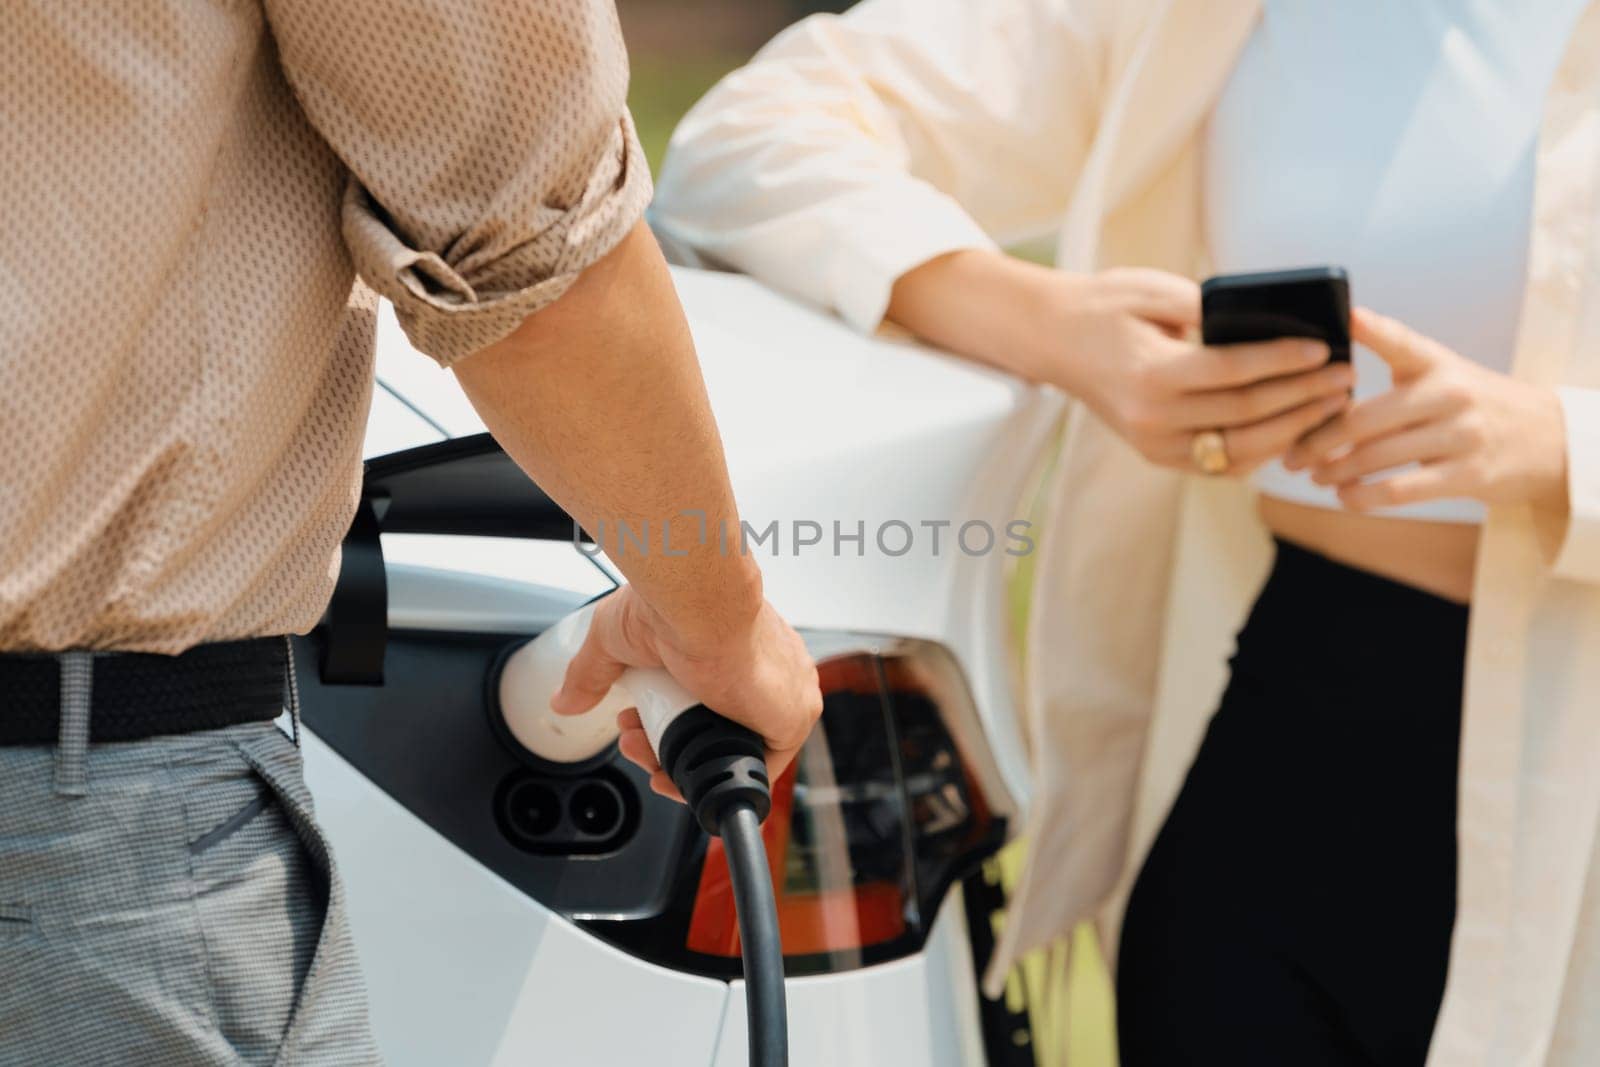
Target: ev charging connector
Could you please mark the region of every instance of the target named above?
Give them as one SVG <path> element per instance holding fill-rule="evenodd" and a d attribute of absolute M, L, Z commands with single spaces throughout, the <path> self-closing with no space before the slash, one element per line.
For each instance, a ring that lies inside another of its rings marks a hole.
<path fill-rule="evenodd" d="M 537 757 L 556 764 L 582 763 L 597 758 L 618 737 L 617 714 L 625 708 L 636 707 L 653 751 L 706 832 L 724 839 L 739 925 L 747 995 L 750 1059 L 751 1067 L 782 1067 L 787 1064 L 787 1027 L 782 952 L 773 887 L 760 827 L 771 808 L 770 783 L 761 739 L 754 732 L 705 708 L 663 669 L 629 668 L 594 709 L 577 716 L 557 716 L 549 703 L 561 685 L 567 666 L 587 635 L 597 601 L 574 611 L 505 659 L 498 682 L 499 703 L 508 733 Z"/>

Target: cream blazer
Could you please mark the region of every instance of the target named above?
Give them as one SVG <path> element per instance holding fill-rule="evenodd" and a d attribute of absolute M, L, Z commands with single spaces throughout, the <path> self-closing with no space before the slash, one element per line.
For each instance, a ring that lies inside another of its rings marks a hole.
<path fill-rule="evenodd" d="M 942 251 L 1006 242 L 1058 227 L 1058 264 L 1072 270 L 1141 263 L 1199 277 L 1206 268 L 1197 154 L 1204 122 L 1259 14 L 1260 0 L 868 0 L 846 15 L 817 17 L 792 27 L 701 101 L 676 133 L 658 188 L 656 223 L 669 239 L 837 312 L 863 331 L 878 327 L 894 279 Z M 1514 375 L 1561 389 L 1569 440 L 1570 518 L 1502 507 L 1487 518 L 1474 593 L 1461 757 L 1459 903 L 1448 986 L 1430 1060 L 1431 1065 L 1586 1065 L 1600 1064 L 1600 868 L 1595 864 L 1600 805 L 1600 279 L 1600 2 L 1580 19 L 1546 100 L 1538 152 L 1531 252 Z M 1151 467 L 1091 415 L 1070 405 L 1043 535 L 1023 688 L 1036 779 L 1027 825 L 1030 853 L 987 984 L 993 992 L 1016 957 L 1093 916 L 1113 931 L 1127 887 L 1177 789 L 1224 683 L 1231 640 L 1268 568 L 1271 546 L 1242 483 L 1195 478 Z"/>

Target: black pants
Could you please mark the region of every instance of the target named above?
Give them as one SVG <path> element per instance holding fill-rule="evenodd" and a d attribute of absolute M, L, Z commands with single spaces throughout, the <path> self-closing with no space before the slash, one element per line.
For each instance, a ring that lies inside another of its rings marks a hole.
<path fill-rule="evenodd" d="M 1122 935 L 1118 976 L 1118 1024 L 1122 1067 L 1422 1065 L 1442 994 L 1455 907 L 1457 759 L 1468 609 L 1280 542 L 1275 567 L 1238 640 L 1230 683 L 1179 796 L 1132 890 Z"/>

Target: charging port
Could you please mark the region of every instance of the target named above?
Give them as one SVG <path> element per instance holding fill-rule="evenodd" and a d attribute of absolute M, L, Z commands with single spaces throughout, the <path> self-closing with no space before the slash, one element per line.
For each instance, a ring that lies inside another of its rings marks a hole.
<path fill-rule="evenodd" d="M 575 827 L 585 835 L 604 839 L 615 835 L 622 823 L 624 812 L 623 800 L 613 785 L 601 779 L 593 779 L 577 786 L 569 796 L 568 813 Z"/>
<path fill-rule="evenodd" d="M 536 844 L 547 840 L 558 828 L 562 820 L 562 808 L 560 796 L 548 786 L 531 779 L 524 779 L 514 783 L 507 791 L 503 803 L 505 824 L 515 842 L 526 844 Z"/>
<path fill-rule="evenodd" d="M 614 770 L 607 768 L 581 777 L 541 776 L 525 769 L 507 775 L 495 792 L 495 819 L 505 839 L 523 851 L 545 855 L 593 855 L 612 851 L 624 845 L 636 830 L 639 820 L 639 797 L 634 786 Z"/>

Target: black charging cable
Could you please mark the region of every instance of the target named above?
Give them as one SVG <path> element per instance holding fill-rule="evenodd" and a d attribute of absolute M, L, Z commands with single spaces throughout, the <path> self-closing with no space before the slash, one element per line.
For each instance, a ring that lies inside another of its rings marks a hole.
<path fill-rule="evenodd" d="M 706 832 L 724 840 L 739 925 L 746 989 L 750 1067 L 787 1067 L 788 1052 L 783 959 L 773 884 L 760 828 L 772 805 L 762 740 L 753 732 L 699 705 L 680 714 L 663 732 L 657 757 Z"/>

